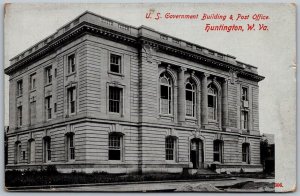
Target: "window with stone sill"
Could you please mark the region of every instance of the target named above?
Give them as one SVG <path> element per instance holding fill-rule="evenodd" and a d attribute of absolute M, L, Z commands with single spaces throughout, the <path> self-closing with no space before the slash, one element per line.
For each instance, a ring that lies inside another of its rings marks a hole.
<path fill-rule="evenodd" d="M 28 142 L 28 163 L 34 163 L 35 161 L 35 141 L 34 139 L 30 139 Z"/>
<path fill-rule="evenodd" d="M 109 135 L 108 152 L 108 159 L 114 161 L 122 161 L 123 153 L 123 135 L 119 133 L 110 133 Z"/>
<path fill-rule="evenodd" d="M 168 115 L 172 114 L 172 81 L 170 76 L 166 73 L 162 73 L 160 76 L 160 114 L 164 114 Z"/>
<path fill-rule="evenodd" d="M 223 153 L 222 155 L 223 151 L 223 142 L 220 140 L 214 140 L 213 145 L 213 161 L 216 162 L 221 162 L 222 164 Z"/>
<path fill-rule="evenodd" d="M 196 88 L 194 87 L 196 87 L 193 81 L 192 80 L 188 80 L 188 82 L 186 84 L 186 92 L 185 90 L 186 94 L 186 116 L 191 117 L 195 117 L 195 98 L 196 98 L 195 94 Z"/>
<path fill-rule="evenodd" d="M 72 114 L 76 113 L 76 88 L 74 87 L 70 87 L 72 88 L 68 88 L 67 92 L 68 108 L 68 114 Z"/>
<path fill-rule="evenodd" d="M 217 90 L 211 83 L 208 87 L 208 119 L 211 120 L 215 120 L 213 121 L 217 120 L 217 99 L 218 93 L 217 95 Z"/>
<path fill-rule="evenodd" d="M 21 146 L 21 142 L 20 141 L 16 141 L 15 144 L 15 159 L 14 163 L 17 164 L 20 162 L 22 147 Z"/>
<path fill-rule="evenodd" d="M 17 80 L 17 96 L 22 96 L 23 92 L 23 80 L 19 80 L 18 82 Z"/>
<path fill-rule="evenodd" d="M 75 159 L 75 150 L 74 137 L 74 133 L 68 133 L 67 135 L 66 133 L 67 141 L 67 153 L 68 161 L 76 160 Z"/>
<path fill-rule="evenodd" d="M 51 160 L 51 138 L 48 136 L 47 136 L 43 138 L 43 156 L 44 162 L 50 162 Z"/>
<path fill-rule="evenodd" d="M 248 123 L 249 125 L 249 119 L 248 121 L 249 118 L 248 111 L 243 111 L 245 110 L 241 111 L 241 128 L 244 130 L 248 130 L 249 126 Z"/>
<path fill-rule="evenodd" d="M 246 87 L 242 87 L 242 101 L 248 101 L 248 88 Z"/>
<path fill-rule="evenodd" d="M 109 112 L 112 113 L 117 113 L 121 114 L 122 110 L 122 99 L 123 99 L 122 95 L 122 91 L 123 89 L 118 87 L 110 86 L 109 89 Z"/>
<path fill-rule="evenodd" d="M 167 136 L 169 137 L 166 137 L 165 142 L 165 150 L 166 160 L 169 161 L 176 161 L 176 138 L 171 136 Z"/>
<path fill-rule="evenodd" d="M 45 98 L 46 113 L 46 119 L 48 120 L 52 118 L 52 96 L 49 96 Z"/>
<path fill-rule="evenodd" d="M 114 54 L 110 54 L 110 72 L 114 73 L 118 73 L 121 74 L 122 57 L 119 55 Z"/>
<path fill-rule="evenodd" d="M 29 114 L 30 120 L 30 124 L 33 125 L 36 121 L 36 100 L 32 100 L 30 103 L 30 108 L 29 112 L 30 110 L 30 116 Z"/>
<path fill-rule="evenodd" d="M 22 106 L 18 106 L 17 109 L 17 126 L 20 127 L 22 126 Z"/>
<path fill-rule="evenodd" d="M 46 82 L 44 83 L 49 84 L 53 83 L 52 82 L 52 66 L 50 66 L 46 68 L 45 71 L 45 76 Z"/>
<path fill-rule="evenodd" d="M 36 87 L 36 74 L 32 74 L 31 76 L 30 74 L 30 90 L 34 90 Z"/>
<path fill-rule="evenodd" d="M 69 55 L 67 59 L 67 73 L 70 74 L 75 72 L 76 70 L 76 63 L 75 54 L 71 54 L 73 55 Z"/>
<path fill-rule="evenodd" d="M 250 164 L 250 144 L 248 143 L 243 143 L 242 146 L 242 162 L 249 164 Z"/>

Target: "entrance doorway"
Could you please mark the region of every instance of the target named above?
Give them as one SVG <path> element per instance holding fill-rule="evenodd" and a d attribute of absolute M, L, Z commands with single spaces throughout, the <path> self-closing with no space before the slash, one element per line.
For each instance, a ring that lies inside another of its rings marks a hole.
<path fill-rule="evenodd" d="M 204 158 L 203 143 L 201 139 L 195 138 L 191 140 L 190 153 L 190 160 L 193 164 L 193 167 L 194 169 L 203 168 Z"/>

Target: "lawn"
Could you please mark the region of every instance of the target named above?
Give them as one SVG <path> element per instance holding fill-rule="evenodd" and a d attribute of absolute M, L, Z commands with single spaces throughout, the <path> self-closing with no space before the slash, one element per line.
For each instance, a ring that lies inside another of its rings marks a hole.
<path fill-rule="evenodd" d="M 123 175 L 103 173 L 104 172 L 85 173 L 81 172 L 63 173 L 58 172 L 55 167 L 48 167 L 47 169 L 40 171 L 31 170 L 19 171 L 14 170 L 5 172 L 5 181 L 6 187 L 30 186 L 43 185 L 55 185 L 78 184 L 101 183 L 126 182 L 153 181 L 176 180 L 206 179 L 213 179 L 223 177 L 229 177 L 225 175 L 220 176 L 216 175 L 204 175 L 176 174 L 141 174 L 143 175 L 135 174 L 129 174 Z"/>

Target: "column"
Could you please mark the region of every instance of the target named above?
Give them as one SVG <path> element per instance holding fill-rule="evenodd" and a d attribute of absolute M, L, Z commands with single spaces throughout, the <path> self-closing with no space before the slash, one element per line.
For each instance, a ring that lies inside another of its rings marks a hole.
<path fill-rule="evenodd" d="M 178 121 L 182 123 L 183 122 L 185 121 L 185 87 L 184 74 L 186 70 L 186 68 L 181 67 L 179 68 L 178 81 Z"/>
<path fill-rule="evenodd" d="M 224 79 L 223 83 L 222 84 L 222 126 L 223 128 L 227 128 L 229 126 L 228 119 L 228 79 Z"/>
<path fill-rule="evenodd" d="M 252 94 L 252 88 L 253 87 L 249 86 L 248 91 L 248 98 L 249 106 L 248 119 L 249 123 L 248 121 L 248 127 L 250 132 L 250 134 L 253 129 L 253 106 L 252 102 L 253 104 L 252 100 L 253 102 L 252 97 L 253 97 Z"/>
<path fill-rule="evenodd" d="M 201 96 L 202 94 L 201 101 L 202 99 L 201 110 L 201 117 L 202 125 L 204 125 L 208 124 L 208 114 L 207 109 L 208 105 L 207 90 L 207 79 L 209 76 L 209 74 L 205 73 L 204 73 L 202 77 L 201 88 L 202 88 L 202 92 Z"/>

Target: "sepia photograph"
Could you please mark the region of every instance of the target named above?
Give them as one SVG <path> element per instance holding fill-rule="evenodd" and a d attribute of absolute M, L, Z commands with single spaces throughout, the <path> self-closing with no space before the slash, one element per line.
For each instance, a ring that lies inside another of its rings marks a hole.
<path fill-rule="evenodd" d="M 5 190 L 12 192 L 247 192 L 290 192 L 296 190 L 296 6 L 292 4 L 243 4 L 157 3 L 106 4 L 44 3 L 28 4 L 14 3 L 4 5 L 4 76 Z"/>

